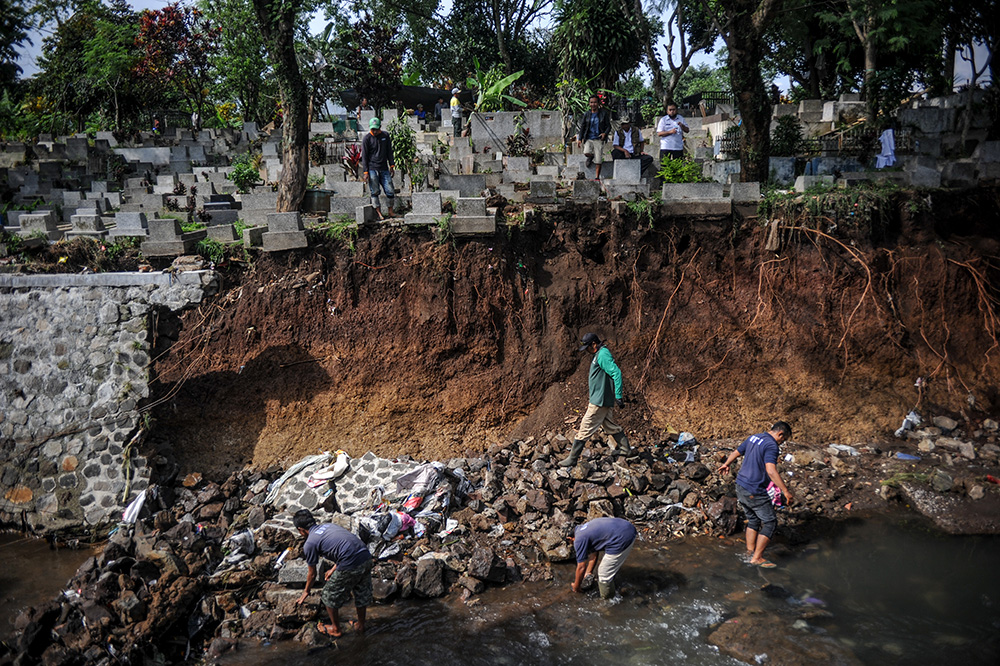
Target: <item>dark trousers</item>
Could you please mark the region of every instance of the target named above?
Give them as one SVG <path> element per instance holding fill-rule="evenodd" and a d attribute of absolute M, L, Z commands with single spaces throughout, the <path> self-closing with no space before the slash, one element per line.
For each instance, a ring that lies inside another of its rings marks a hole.
<path fill-rule="evenodd" d="M 660 149 L 660 157 L 661 163 L 665 156 L 670 156 L 671 159 L 684 159 L 684 150 L 666 150 Z"/>
<path fill-rule="evenodd" d="M 649 168 L 653 161 L 653 157 L 646 154 L 632 154 L 631 157 L 627 157 L 624 151 L 617 146 L 612 148 L 611 156 L 613 160 L 626 159 L 639 159 L 641 164 L 641 176 L 646 176 Z"/>

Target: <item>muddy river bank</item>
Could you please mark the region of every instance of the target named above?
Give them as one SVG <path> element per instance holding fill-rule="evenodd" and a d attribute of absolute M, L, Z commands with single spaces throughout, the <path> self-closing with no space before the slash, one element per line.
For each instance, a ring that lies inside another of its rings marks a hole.
<path fill-rule="evenodd" d="M 947 537 L 933 531 L 924 523 L 900 516 L 846 521 L 789 556 L 781 570 L 765 571 L 743 565 L 738 559 L 739 540 L 695 537 L 660 545 L 644 542 L 633 553 L 622 572 L 621 599 L 604 603 L 594 594 L 568 594 L 572 566 L 560 567 L 553 581 L 487 590 L 474 605 L 446 599 L 417 603 L 402 602 L 373 610 L 368 633 L 309 648 L 291 643 L 250 644 L 223 658 L 222 663 L 276 666 L 288 662 L 316 665 L 339 661 L 355 664 L 661 664 L 724 665 L 744 663 L 911 664 L 944 663 L 995 664 L 1000 657 L 1000 582 L 993 576 L 981 576 L 1000 555 L 1000 541 L 995 537 Z"/>
<path fill-rule="evenodd" d="M 593 442 L 573 469 L 558 467 L 573 433 L 554 433 L 491 447 L 483 457 L 450 459 L 435 469 L 419 461 L 362 456 L 343 478 L 313 487 L 305 482 L 331 458 L 306 459 L 298 469 L 241 470 L 220 484 L 180 470 L 166 459 L 133 524 L 120 524 L 95 556 L 87 558 L 54 600 L 35 604 L 18 615 L 0 663 L 89 664 L 234 659 L 244 663 L 329 659 L 330 650 L 347 651 L 353 663 L 608 663 L 696 663 L 777 663 L 912 663 L 928 653 L 985 665 L 996 652 L 998 581 L 989 573 L 1000 552 L 994 535 L 998 500 L 995 434 L 986 424 L 970 432 L 939 419 L 941 425 L 924 427 L 880 444 L 824 448 L 794 443 L 782 448 L 781 470 L 798 500 L 780 515 L 778 536 L 767 553 L 779 569 L 766 572 L 740 562 L 742 521 L 733 497 L 733 480 L 714 471 L 736 441 L 638 441 L 637 456 L 613 458 L 604 442 Z M 387 482 L 395 473 L 432 469 L 434 482 L 424 490 L 415 530 L 373 540 L 375 606 L 370 637 L 331 641 L 317 632 L 319 597 L 295 605 L 306 578 L 300 540 L 288 527 L 289 515 L 302 506 L 357 531 L 362 521 L 402 506 L 414 493 Z M 572 564 L 565 532 L 579 522 L 606 515 L 626 517 L 640 528 L 640 546 L 626 565 L 620 598 L 610 606 L 594 596 L 567 594 Z M 26 578 L 49 575 L 41 566 Z"/>

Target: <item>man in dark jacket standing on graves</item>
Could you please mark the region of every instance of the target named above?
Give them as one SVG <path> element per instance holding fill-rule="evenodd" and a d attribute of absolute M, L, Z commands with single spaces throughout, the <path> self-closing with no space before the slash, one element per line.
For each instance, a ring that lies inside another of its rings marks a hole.
<path fill-rule="evenodd" d="M 612 411 L 615 406 L 623 407 L 622 375 L 610 352 L 595 333 L 588 333 L 583 336 L 580 351 L 588 351 L 594 355 L 590 365 L 589 378 L 589 404 L 571 448 L 570 456 L 558 463 L 564 467 L 571 467 L 576 464 L 587 439 L 600 428 L 607 434 L 612 436 L 617 445 L 615 454 L 620 456 L 629 455 L 631 451 L 628 439 L 622 428 L 612 420 Z"/>
<path fill-rule="evenodd" d="M 581 121 L 577 136 L 577 143 L 584 147 L 584 151 L 587 161 L 587 166 L 596 165 L 595 172 L 595 179 L 599 181 L 603 162 L 604 144 L 611 130 L 610 115 L 608 109 L 600 107 L 600 101 L 597 95 L 592 95 L 589 100 L 589 111 L 585 113 Z"/>
<path fill-rule="evenodd" d="M 294 514 L 293 523 L 300 534 L 307 538 L 303 548 L 303 555 L 308 567 L 306 585 L 297 603 L 304 603 L 311 590 L 316 577 L 316 568 L 321 556 L 333 562 L 334 566 L 326 574 L 326 581 L 321 594 L 321 600 L 328 613 L 330 624 L 318 623 L 317 628 L 319 632 L 332 637 L 341 637 L 339 610 L 353 595 L 358 618 L 354 626 L 359 634 L 364 633 L 367 607 L 373 602 L 372 573 L 372 557 L 364 543 L 353 533 L 335 524 L 317 524 L 309 509 L 301 509 Z"/>
<path fill-rule="evenodd" d="M 378 217 L 382 220 L 379 197 L 380 189 L 384 190 L 388 203 L 388 217 L 394 217 L 394 198 L 395 194 L 392 179 L 394 168 L 394 160 L 391 139 L 387 133 L 381 131 L 381 120 L 377 117 L 373 117 L 369 123 L 370 131 L 363 139 L 361 163 L 363 178 L 368 183 L 372 204 Z"/>
<path fill-rule="evenodd" d="M 724 463 L 719 467 L 718 472 L 728 474 L 730 466 L 741 454 L 745 457 L 736 479 L 736 493 L 747 520 L 746 537 L 747 554 L 750 564 L 764 568 L 776 568 L 774 564 L 763 558 L 763 553 L 773 535 L 777 522 L 773 503 L 768 491 L 769 480 L 782 492 L 787 500 L 791 501 L 792 497 L 777 470 L 778 446 L 791 437 L 791 428 L 785 421 L 777 421 L 769 431 L 751 436 L 742 442 L 736 450 L 732 451 Z"/>

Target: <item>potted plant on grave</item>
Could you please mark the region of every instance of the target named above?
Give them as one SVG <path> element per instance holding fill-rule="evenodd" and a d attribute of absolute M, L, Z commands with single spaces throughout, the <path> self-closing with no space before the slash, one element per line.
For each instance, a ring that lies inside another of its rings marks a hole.
<path fill-rule="evenodd" d="M 345 148 L 345 153 L 341 160 L 341 164 L 345 171 L 356 181 L 359 179 L 359 172 L 362 153 L 360 144 L 348 144 Z"/>
<path fill-rule="evenodd" d="M 301 207 L 304 212 L 329 212 L 330 208 L 330 200 L 332 193 L 330 190 L 322 189 L 325 181 L 324 175 L 316 174 L 310 174 L 307 179 L 307 188 L 304 195 Z"/>

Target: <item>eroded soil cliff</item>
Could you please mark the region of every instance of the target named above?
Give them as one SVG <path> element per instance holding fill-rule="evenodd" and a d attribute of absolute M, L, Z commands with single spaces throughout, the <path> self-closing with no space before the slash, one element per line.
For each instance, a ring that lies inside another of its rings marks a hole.
<path fill-rule="evenodd" d="M 246 464 L 265 466 L 327 449 L 438 459 L 485 450 L 492 443 L 570 427 L 586 404 L 587 355 L 575 351 L 581 334 L 593 330 L 606 339 L 624 373 L 629 406 L 618 415 L 639 446 L 663 442 L 669 429 L 694 432 L 702 441 L 757 432 L 779 417 L 792 423 L 798 444 L 857 444 L 885 439 L 911 407 L 973 421 L 998 410 L 1000 369 L 996 314 L 998 274 L 997 190 L 981 190 L 922 198 L 901 194 L 876 234 L 869 226 L 822 217 L 777 220 L 778 251 L 764 250 L 772 229 L 763 220 L 705 221 L 647 218 L 626 207 L 602 204 L 549 213 L 533 229 L 514 228 L 491 239 L 437 241 L 429 234 L 399 229 L 362 230 L 352 242 L 334 240 L 301 252 L 262 256 L 252 264 L 226 267 L 226 285 L 214 300 L 185 315 L 176 339 L 157 360 L 156 430 L 171 441 L 185 469 L 221 474 Z"/>

